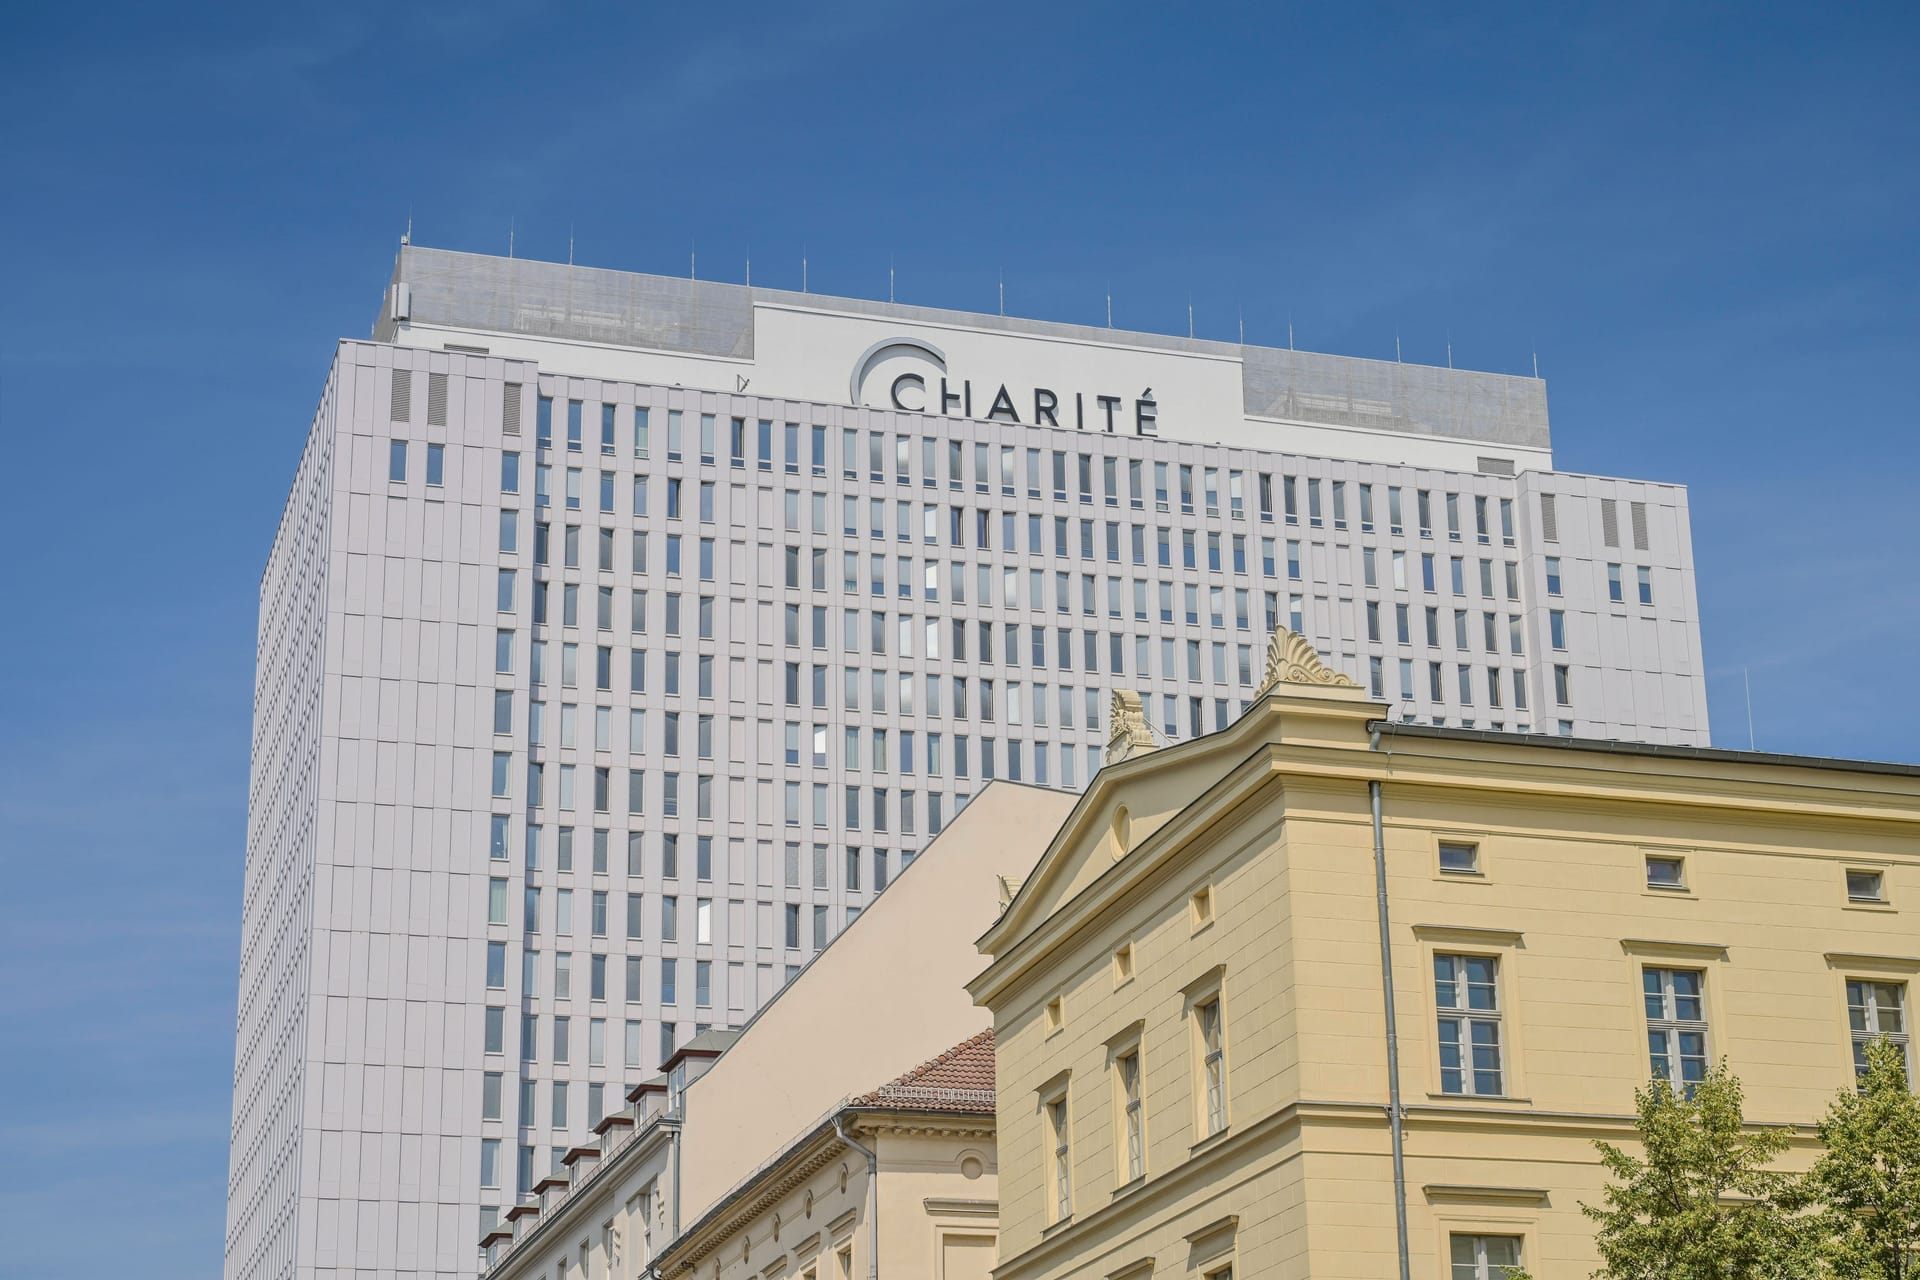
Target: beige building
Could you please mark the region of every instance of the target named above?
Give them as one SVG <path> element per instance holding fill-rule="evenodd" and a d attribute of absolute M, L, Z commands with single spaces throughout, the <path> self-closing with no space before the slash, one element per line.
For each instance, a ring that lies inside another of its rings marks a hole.
<path fill-rule="evenodd" d="M 850 1280 L 855 1277 L 926 1277 L 930 1280 L 987 1280 L 995 1263 L 998 1213 L 994 1141 L 993 1032 L 986 1030 L 875 1091 L 854 1099 L 797 1139 L 688 1228 L 659 1258 L 652 1273 L 664 1280 L 775 1278 Z"/>
<path fill-rule="evenodd" d="M 1751 1120 L 1807 1127 L 1851 1079 L 1861 1043 L 1876 1032 L 1905 1040 L 1920 962 L 1920 768 L 1401 725 L 1284 629 L 1274 637 L 1264 689 L 1225 731 L 1157 751 L 1121 694 L 1111 756 L 980 946 L 992 961 L 970 986 L 997 1031 L 1002 1280 L 1054 1277 L 1416 1277 L 1488 1280 L 1521 1261 L 1538 1276 L 1584 1276 L 1598 1263 L 1579 1203 L 1598 1199 L 1603 1182 L 1591 1141 L 1630 1139 L 1633 1090 L 1656 1072 L 1688 1079 L 1722 1056 L 1744 1081 Z"/>
<path fill-rule="evenodd" d="M 607 1117 L 481 1241 L 486 1280 L 625 1280 L 664 1275 L 745 1275 L 807 1275 L 873 1275 L 875 1243 L 888 1274 L 978 1279 L 991 1269 L 997 1224 L 990 1014 L 972 1001 L 964 985 L 981 967 L 975 940 L 1006 907 L 1004 870 L 1032 865 L 1073 806 L 1071 795 L 996 781 L 988 787 L 741 1032 L 708 1032 L 680 1047 L 654 1077 L 631 1086 L 626 1109 Z M 879 1160 L 879 1178 L 869 1179 L 868 1151 Z M 767 1270 L 784 1257 L 792 1268 Z"/>

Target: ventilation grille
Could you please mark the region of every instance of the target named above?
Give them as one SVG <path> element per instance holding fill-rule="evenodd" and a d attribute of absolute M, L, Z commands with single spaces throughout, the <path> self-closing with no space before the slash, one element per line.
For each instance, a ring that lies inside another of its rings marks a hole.
<path fill-rule="evenodd" d="M 1620 545 L 1617 512 L 1617 502 L 1613 499 L 1601 499 L 1602 530 L 1604 546 L 1616 548 Z"/>
<path fill-rule="evenodd" d="M 427 411 L 427 425 L 432 426 L 445 426 L 447 422 L 447 407 L 449 374 L 440 372 L 429 372 L 429 397 Z"/>
<path fill-rule="evenodd" d="M 393 422 L 402 423 L 410 421 L 412 371 L 408 370 L 394 369 L 392 379 L 390 417 Z"/>
<path fill-rule="evenodd" d="M 1539 498 L 1542 534 L 1545 541 L 1551 543 L 1558 543 L 1556 495 L 1549 493 L 1542 493 Z"/>
<path fill-rule="evenodd" d="M 1644 551 L 1649 549 L 1647 510 L 1645 502 L 1635 501 L 1630 503 L 1630 516 L 1634 548 Z"/>
<path fill-rule="evenodd" d="M 1509 459 L 1488 457 L 1482 456 L 1477 459 L 1477 471 L 1481 473 L 1504 476 L 1512 476 L 1516 473 L 1514 463 Z"/>
<path fill-rule="evenodd" d="M 521 399 L 522 385 L 517 383 L 506 383 L 503 387 L 502 413 L 503 429 L 506 434 L 519 435 L 521 430 Z"/>

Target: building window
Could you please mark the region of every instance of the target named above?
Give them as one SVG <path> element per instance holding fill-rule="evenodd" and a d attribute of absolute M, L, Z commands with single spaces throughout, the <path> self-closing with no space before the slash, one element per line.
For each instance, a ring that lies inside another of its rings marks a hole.
<path fill-rule="evenodd" d="M 1453 1233 L 1450 1238 L 1451 1280 L 1504 1280 L 1519 1269 L 1521 1257 L 1520 1238 L 1509 1236 L 1480 1236 Z"/>
<path fill-rule="evenodd" d="M 1671 890 L 1685 890 L 1684 859 L 1673 856 L 1649 855 L 1646 859 L 1646 883 L 1649 888 Z"/>
<path fill-rule="evenodd" d="M 1121 1175 L 1123 1183 L 1132 1183 L 1144 1177 L 1144 1138 L 1140 1055 L 1137 1044 L 1120 1055 L 1114 1061 L 1116 1097 L 1119 1113 L 1119 1126 L 1123 1139 L 1120 1152 L 1122 1159 Z"/>
<path fill-rule="evenodd" d="M 1477 874 L 1480 870 L 1477 859 L 1478 847 L 1472 843 L 1452 841 L 1441 841 L 1438 846 L 1440 871 L 1461 874 Z"/>
<path fill-rule="evenodd" d="M 1652 1078 L 1665 1079 L 1691 1096 L 1694 1086 L 1705 1078 L 1707 1062 L 1703 971 L 1650 968 L 1643 969 L 1643 985 Z"/>
<path fill-rule="evenodd" d="M 1877 903 L 1885 902 L 1883 872 L 1866 870 L 1848 870 L 1846 874 L 1847 896 L 1850 901 Z"/>
<path fill-rule="evenodd" d="M 1910 1065 L 1909 1032 L 1905 1011 L 1906 984 L 1866 979 L 1849 979 L 1846 985 L 1852 1056 L 1856 1077 L 1864 1077 L 1867 1069 L 1866 1045 L 1876 1039 L 1884 1037 L 1896 1044 Z"/>
<path fill-rule="evenodd" d="M 1071 1183 L 1071 1146 L 1067 1100 L 1064 1093 L 1046 1104 L 1046 1113 L 1053 1154 L 1051 1174 L 1053 1188 L 1054 1222 L 1069 1220 L 1072 1214 Z"/>
<path fill-rule="evenodd" d="M 393 439 L 390 443 L 389 466 L 389 482 L 402 482 L 406 481 L 407 457 L 407 442 Z"/>
<path fill-rule="evenodd" d="M 1203 1137 L 1209 1137 L 1224 1130 L 1227 1125 L 1227 1097 L 1225 1080 L 1224 1021 L 1221 998 L 1216 994 L 1195 1006 L 1194 1014 L 1200 1064 Z"/>
<path fill-rule="evenodd" d="M 1435 990 L 1438 1015 L 1441 1091 L 1449 1095 L 1498 1096 L 1503 1093 L 1502 1042 L 1497 984 L 1497 961 L 1493 957 L 1438 954 L 1434 959 Z"/>

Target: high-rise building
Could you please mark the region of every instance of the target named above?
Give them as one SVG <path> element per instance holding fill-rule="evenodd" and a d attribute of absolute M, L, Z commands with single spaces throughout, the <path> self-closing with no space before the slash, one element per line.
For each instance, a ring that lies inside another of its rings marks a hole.
<path fill-rule="evenodd" d="M 480 1228 L 638 1080 L 699 1030 L 740 1025 L 991 778 L 1078 790 L 1099 766 L 1108 688 L 1138 689 L 1152 732 L 1179 739 L 1223 728 L 1255 693 L 1269 628 L 1283 621 L 1410 723 L 1698 745 L 1708 740 L 1686 498 L 1680 487 L 1554 472 L 1540 380 L 408 248 L 383 296 L 372 339 L 338 345 L 262 581 L 226 1271 L 231 1280 L 378 1272 L 471 1275 Z"/>

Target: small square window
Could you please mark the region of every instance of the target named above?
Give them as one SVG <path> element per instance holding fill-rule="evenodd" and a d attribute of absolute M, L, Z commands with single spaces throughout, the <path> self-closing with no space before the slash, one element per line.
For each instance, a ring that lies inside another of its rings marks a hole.
<path fill-rule="evenodd" d="M 1458 874 L 1478 874 L 1480 870 L 1478 863 L 1478 845 L 1469 842 L 1441 841 L 1438 846 L 1440 871 Z"/>
<path fill-rule="evenodd" d="M 1848 870 L 1846 874 L 1847 894 L 1851 902 L 1884 902 L 1884 875 L 1881 871 L 1861 870 Z"/>
<path fill-rule="evenodd" d="M 1197 931 L 1211 924 L 1214 916 L 1214 904 L 1210 887 L 1204 887 L 1192 895 L 1190 902 L 1191 922 L 1192 928 Z"/>
<path fill-rule="evenodd" d="M 1678 857 L 1649 855 L 1646 859 L 1646 881 L 1649 888 L 1673 890 L 1684 890 L 1686 886 L 1684 874 L 1684 860 Z"/>
<path fill-rule="evenodd" d="M 1064 1021 L 1063 997 L 1056 996 L 1047 1002 L 1044 1013 L 1046 1030 L 1050 1034 L 1061 1029 Z"/>
<path fill-rule="evenodd" d="M 1124 943 L 1113 955 L 1113 973 L 1116 986 L 1129 982 L 1134 976 L 1134 957 L 1132 945 Z"/>

